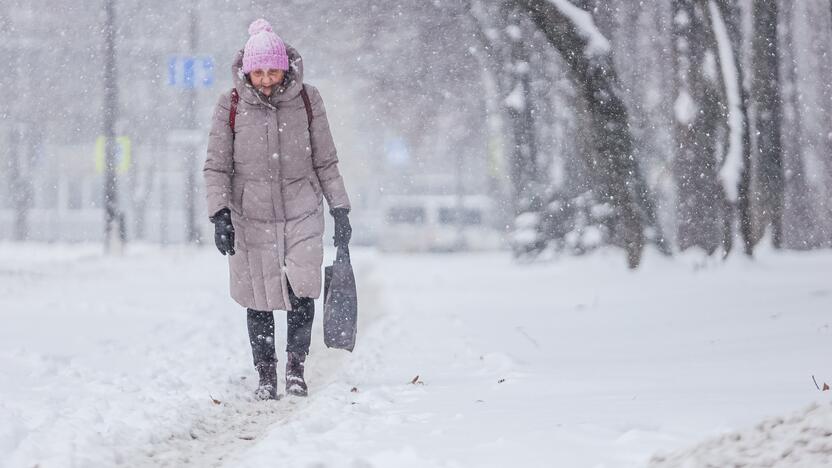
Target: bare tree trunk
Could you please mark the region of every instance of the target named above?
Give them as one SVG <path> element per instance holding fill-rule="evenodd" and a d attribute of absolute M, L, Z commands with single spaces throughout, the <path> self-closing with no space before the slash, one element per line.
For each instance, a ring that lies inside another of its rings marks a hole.
<path fill-rule="evenodd" d="M 131 167 L 131 184 L 132 190 L 131 197 L 134 222 L 134 236 L 136 239 L 145 240 L 147 235 L 146 222 L 148 204 L 154 189 L 154 182 L 157 178 L 157 174 L 159 171 L 159 162 L 160 158 L 156 151 L 151 151 L 149 164 L 139 165 L 135 165 Z M 142 160 L 142 155 L 137 155 L 136 161 Z"/>
<path fill-rule="evenodd" d="M 16 241 L 25 241 L 28 237 L 28 211 L 30 203 L 30 196 L 31 189 L 29 181 L 27 180 L 24 159 L 24 151 L 22 147 L 23 140 L 20 129 L 13 125 L 9 132 L 9 137 L 8 141 L 9 149 L 8 178 L 8 185 L 10 193 L 10 197 L 14 211 L 14 220 L 12 230 L 12 239 Z"/>
<path fill-rule="evenodd" d="M 514 188 L 515 214 L 529 211 L 538 211 L 541 207 L 539 197 L 540 188 L 537 182 L 538 173 L 537 152 L 534 117 L 532 112 L 534 104 L 531 89 L 531 71 L 527 43 L 521 23 L 520 11 L 516 8 L 511 8 L 507 13 L 507 25 L 505 29 L 506 42 L 510 44 L 510 54 L 509 75 L 511 79 L 503 103 L 509 116 L 513 139 L 510 173 Z"/>
<path fill-rule="evenodd" d="M 716 138 L 717 123 L 721 120 L 720 102 L 716 86 L 718 75 L 714 51 L 714 39 L 712 34 L 708 34 L 705 9 L 695 0 L 674 0 L 674 48 L 676 60 L 676 84 L 675 121 L 676 155 L 674 170 L 678 190 L 677 211 L 678 234 L 676 239 L 681 250 L 697 246 L 712 255 L 722 243 L 721 190 L 717 183 Z"/>
<path fill-rule="evenodd" d="M 741 10 L 738 0 L 731 0 L 730 8 L 724 6 L 724 0 L 718 2 L 723 12 L 723 18 L 727 18 L 727 28 L 733 47 L 740 86 L 741 100 L 741 111 L 743 118 L 742 158 L 743 162 L 738 191 L 737 205 L 741 235 L 746 255 L 752 256 L 754 244 L 753 237 L 753 220 L 751 200 L 752 158 L 750 100 L 750 95 L 745 84 L 745 75 L 742 57 L 742 43 Z"/>
<path fill-rule="evenodd" d="M 784 192 L 784 242 L 791 248 L 811 248 L 815 236 L 810 201 L 810 188 L 807 183 L 803 161 L 803 150 L 802 146 L 804 126 L 802 120 L 803 108 L 798 90 L 797 67 L 797 51 L 794 44 L 795 18 L 795 3 L 788 0 L 782 3 L 782 17 L 781 21 L 783 40 L 782 88 L 783 96 L 783 140 Z"/>
<path fill-rule="evenodd" d="M 782 102 L 780 92 L 778 34 L 778 0 L 754 0 L 753 7 L 754 28 L 753 53 L 754 71 L 753 90 L 755 106 L 757 140 L 758 174 L 760 185 L 758 197 L 763 208 L 762 213 L 764 225 L 771 225 L 773 246 L 779 249 L 782 245 L 782 224 L 784 189 L 784 177 L 781 140 Z"/>
<path fill-rule="evenodd" d="M 504 160 L 504 152 L 507 133 L 503 112 L 502 97 L 507 94 L 506 87 L 507 81 L 500 66 L 504 62 L 500 61 L 502 42 L 492 40 L 496 32 L 496 26 L 491 23 L 492 19 L 481 0 L 473 0 L 469 5 L 469 10 L 466 18 L 470 25 L 470 29 L 480 47 L 475 46 L 470 49 L 480 65 L 484 91 L 483 97 L 488 118 L 489 186 L 488 190 L 495 199 L 508 199 L 513 197 L 513 187 L 506 183 L 501 176 L 501 172 L 507 165 Z M 510 219 L 515 213 L 514 208 L 508 209 L 507 204 L 500 204 L 501 218 Z"/>
<path fill-rule="evenodd" d="M 748 110 L 748 93 L 744 83 L 744 70 L 741 57 L 742 35 L 740 24 L 740 6 L 738 0 L 710 0 L 716 7 L 719 18 L 712 18 L 715 34 L 717 26 L 714 22 L 722 19 L 730 43 L 731 57 L 724 58 L 733 62 L 736 76 L 723 76 L 727 95 L 732 87 L 739 91 L 738 109 L 731 108 L 730 112 L 738 112 L 739 116 L 732 116 L 735 126 L 737 118 L 741 119 L 741 128 L 731 128 L 732 132 L 741 132 L 739 144 L 741 148 L 731 148 L 736 153 L 727 155 L 732 158 L 739 156 L 739 162 L 726 159 L 720 172 L 727 195 L 725 217 L 726 225 L 732 226 L 726 228 L 727 255 L 732 244 L 733 213 L 736 212 L 745 253 L 750 256 L 753 252 L 753 244 L 751 222 L 752 218 L 749 195 L 751 179 L 751 145 L 750 122 Z M 736 196 L 732 196 L 733 190 L 731 183 L 736 183 Z M 735 80 L 734 84 L 727 80 Z M 738 170 L 739 174 L 732 172 Z M 733 165 L 738 164 L 738 168 Z"/>
<path fill-rule="evenodd" d="M 661 204 L 661 210 L 671 225 L 675 225 L 676 197 L 675 181 L 672 177 L 672 165 L 675 158 L 675 145 L 672 125 L 674 121 L 673 91 L 675 82 L 674 59 L 672 51 L 673 23 L 672 4 L 668 2 L 659 2 L 651 13 L 651 29 L 655 32 L 650 35 L 650 41 L 653 59 L 651 66 L 655 69 L 655 80 L 653 86 L 658 95 L 649 126 L 654 134 L 653 139 L 657 156 L 654 189 Z"/>
<path fill-rule="evenodd" d="M 114 0 L 105 0 L 106 4 L 105 45 L 104 84 L 104 125 L 103 132 L 105 140 L 105 167 L 104 190 L 105 232 L 105 252 L 111 252 L 120 253 L 126 240 L 126 228 L 123 214 L 119 209 L 117 193 L 116 160 L 116 153 L 117 145 L 115 131 L 115 122 L 117 118 L 118 96 L 115 49 L 115 36 L 116 32 Z"/>
<path fill-rule="evenodd" d="M 816 82 L 819 87 L 822 98 L 819 107 L 822 116 L 820 138 L 818 156 L 825 169 L 825 178 L 826 196 L 818 197 L 823 200 L 815 210 L 816 228 L 819 233 L 816 246 L 832 246 L 832 200 L 832 155 L 832 114 L 832 88 L 829 82 L 829 78 L 832 74 L 832 51 L 830 51 L 830 39 L 829 34 L 824 32 L 832 19 L 822 14 L 820 15 L 812 15 L 812 21 L 807 25 L 813 35 L 812 46 L 813 54 L 820 63 L 820 78 Z M 810 8 L 815 5 L 810 3 L 804 6 Z M 813 21 L 817 26 L 813 27 Z"/>
<path fill-rule="evenodd" d="M 185 172 L 185 216 L 186 240 L 192 243 L 199 244 L 201 237 L 196 215 L 195 199 L 199 197 L 196 181 L 197 165 L 197 146 L 191 141 L 186 147 Z M 191 87 L 185 91 L 185 124 L 191 131 L 195 131 L 197 127 L 196 116 L 196 101 L 197 97 L 196 88 L 197 84 L 193 83 Z M 198 19 L 196 7 L 191 6 L 188 10 L 189 20 L 189 43 L 190 53 L 195 55 L 198 49 L 199 35 Z"/>
<path fill-rule="evenodd" d="M 28 218 L 32 192 L 27 154 L 24 144 L 30 137 L 26 123 L 21 121 L 22 116 L 28 114 L 21 112 L 21 98 L 19 93 L 13 93 L 8 95 L 11 113 L 15 118 L 7 119 L 8 125 L 7 153 L 8 157 L 7 166 L 7 185 L 9 193 L 9 200 L 12 206 L 14 214 L 11 236 L 12 241 L 25 241 L 29 235 Z M 30 51 L 24 47 L 10 47 L 3 47 L 9 52 L 5 58 L 10 65 L 10 70 L 4 74 L 2 83 L 7 90 L 19 80 L 29 81 L 21 76 L 25 67 L 26 54 Z M 4 7 L 0 19 L 0 25 L 3 29 L 4 36 L 12 38 L 14 29 L 10 20 L 12 7 Z"/>
<path fill-rule="evenodd" d="M 568 65 L 576 85 L 584 96 L 592 119 L 592 130 L 595 140 L 597 155 L 590 165 L 593 170 L 599 199 L 609 203 L 614 212 L 613 231 L 613 240 L 623 246 L 628 254 L 628 262 L 631 268 L 636 268 L 640 262 L 645 242 L 645 226 L 650 218 L 647 212 L 648 198 L 638 165 L 633 156 L 632 137 L 629 131 L 627 110 L 622 100 L 608 41 L 593 26 L 588 30 L 591 18 L 588 12 L 580 10 L 570 3 L 556 4 L 546 0 L 516 0 L 517 4 L 523 7 Z M 575 22 L 577 18 L 584 20 L 579 24 Z"/>
<path fill-rule="evenodd" d="M 628 106 L 629 131 L 633 140 L 633 158 L 643 164 L 647 158 L 647 152 L 654 153 L 658 151 L 654 136 L 650 135 L 648 128 L 651 126 L 649 111 L 646 106 L 648 90 L 641 86 L 636 86 L 635 89 L 629 89 L 626 95 L 622 95 L 622 99 L 629 97 L 629 101 L 624 104 Z M 605 8 L 616 12 L 623 11 L 625 16 L 619 22 L 617 44 L 626 51 L 639 50 L 650 50 L 651 43 L 638 37 L 642 27 L 641 20 L 643 12 L 638 9 L 622 7 L 621 1 L 608 3 Z M 641 207 L 646 217 L 646 223 L 654 231 L 648 240 L 654 242 L 662 253 L 670 255 L 672 251 L 670 240 L 666 239 L 659 220 L 659 216 L 655 198 L 648 184 L 646 170 L 643 175 L 638 175 L 634 180 L 636 191 L 640 198 Z M 639 66 L 631 67 L 630 79 L 625 79 L 626 82 L 639 82 L 649 78 L 645 76 Z M 661 14 L 659 10 L 652 13 L 657 16 Z M 620 61 L 617 70 L 621 70 L 622 61 Z M 652 50 L 649 54 L 654 55 Z"/>

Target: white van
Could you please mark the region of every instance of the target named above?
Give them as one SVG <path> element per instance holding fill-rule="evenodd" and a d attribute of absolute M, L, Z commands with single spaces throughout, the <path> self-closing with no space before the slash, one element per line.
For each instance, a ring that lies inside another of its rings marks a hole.
<path fill-rule="evenodd" d="M 495 227 L 496 219 L 496 211 L 492 200 L 485 196 L 420 196 L 386 196 L 382 202 L 383 224 L 378 240 L 379 249 L 383 251 L 408 251 L 415 252 L 438 251 L 482 250 L 500 249 L 504 244 L 503 234 Z"/>

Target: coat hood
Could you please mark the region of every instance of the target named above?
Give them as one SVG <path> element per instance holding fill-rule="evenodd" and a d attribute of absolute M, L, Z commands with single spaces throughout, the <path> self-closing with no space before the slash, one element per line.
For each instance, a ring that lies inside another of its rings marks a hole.
<path fill-rule="evenodd" d="M 279 102 L 292 99 L 300 93 L 303 83 L 303 65 L 302 58 L 296 49 L 286 43 L 286 49 L 289 60 L 289 69 L 286 73 L 283 83 L 275 88 L 271 96 L 267 97 L 258 92 L 249 81 L 242 69 L 244 50 L 238 50 L 232 65 L 232 74 L 234 86 L 241 98 L 252 104 L 260 103 L 275 108 Z"/>

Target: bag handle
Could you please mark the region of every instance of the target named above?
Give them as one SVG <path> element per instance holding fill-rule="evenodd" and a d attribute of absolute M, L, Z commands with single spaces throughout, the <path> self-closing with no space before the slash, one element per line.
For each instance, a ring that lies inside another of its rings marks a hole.
<path fill-rule="evenodd" d="M 337 250 L 335 263 L 339 263 L 350 264 L 351 260 L 350 259 L 349 245 L 339 246 Z"/>

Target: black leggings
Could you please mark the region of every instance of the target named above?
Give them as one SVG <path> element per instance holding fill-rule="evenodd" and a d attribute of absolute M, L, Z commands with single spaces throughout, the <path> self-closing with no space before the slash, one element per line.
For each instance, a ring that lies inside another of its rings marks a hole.
<path fill-rule="evenodd" d="M 310 298 L 297 298 L 289 285 L 289 294 L 292 310 L 287 312 L 287 344 L 286 351 L 304 354 L 308 354 L 311 340 L 311 331 L 314 318 L 314 300 Z M 254 363 L 256 365 L 261 362 L 276 362 L 274 337 L 275 331 L 274 316 L 273 311 L 262 311 L 247 309 L 247 322 Z"/>

